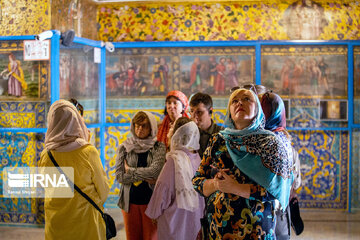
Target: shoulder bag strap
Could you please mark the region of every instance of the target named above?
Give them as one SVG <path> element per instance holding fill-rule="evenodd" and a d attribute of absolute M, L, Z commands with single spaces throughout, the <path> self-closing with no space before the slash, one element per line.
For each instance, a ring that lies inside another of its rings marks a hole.
<path fill-rule="evenodd" d="M 87 195 L 74 183 L 75 184 L 73 184 L 76 191 L 80 194 L 89 202 L 100 212 L 103 217 L 104 215 L 104 213 L 103 212 L 91 198 Z M 67 180 L 71 183 L 73 183 L 72 182 L 63 171 L 54 158 L 50 150 L 47 151 L 47 152 L 50 158 L 53 163 L 57 168 L 59 172 L 65 175 Z"/>

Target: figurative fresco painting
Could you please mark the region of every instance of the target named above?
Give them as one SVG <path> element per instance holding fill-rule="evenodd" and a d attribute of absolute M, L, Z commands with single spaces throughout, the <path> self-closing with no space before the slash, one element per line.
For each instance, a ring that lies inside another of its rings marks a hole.
<path fill-rule="evenodd" d="M 7 49 L 1 49 L 0 56 L 0 99 L 7 98 L 17 99 L 32 98 L 40 98 L 39 88 L 39 84 L 41 76 L 42 64 L 38 61 L 23 61 L 23 51 L 3 51 Z"/>
<path fill-rule="evenodd" d="M 107 96 L 128 96 L 161 95 L 168 91 L 170 82 L 170 64 L 171 60 L 170 56 L 128 56 L 124 57 L 112 56 L 107 59 L 106 74 Z"/>
<path fill-rule="evenodd" d="M 290 39 L 313 40 L 317 39 L 323 31 L 323 28 L 328 25 L 328 21 L 325 15 L 324 8 L 320 4 L 313 1 L 307 0 L 298 0 L 290 5 L 284 12 L 283 17 L 280 21 L 279 24 L 283 26 L 286 32 Z"/>
<path fill-rule="evenodd" d="M 86 53 L 82 50 L 77 50 L 73 49 L 71 50 L 67 49 L 65 50 L 61 50 L 60 55 L 60 65 L 59 69 L 60 73 L 60 98 L 79 98 L 96 97 L 100 94 L 98 92 L 99 86 L 99 81 L 98 64 L 93 63 L 93 55 L 92 51 Z"/>
<path fill-rule="evenodd" d="M 148 69 L 148 73 L 151 73 L 151 80 L 152 92 L 155 93 L 162 94 L 167 92 L 172 88 L 170 67 L 171 65 L 171 57 L 169 56 L 160 56 L 158 57 L 150 57 L 149 60 Z"/>
<path fill-rule="evenodd" d="M 262 51 L 262 71 L 261 75 L 263 84 L 282 95 L 297 97 L 305 96 L 340 97 L 346 98 L 347 94 L 347 51 L 346 47 L 330 47 L 324 46 L 322 47 L 265 47 Z"/>
<path fill-rule="evenodd" d="M 231 88 L 254 82 L 253 81 L 252 57 L 249 55 L 222 55 L 218 56 L 210 55 L 200 56 L 181 56 L 181 75 L 180 88 L 184 93 L 189 94 L 200 91 L 216 95 L 225 95 L 229 94 Z"/>
<path fill-rule="evenodd" d="M 254 48 L 244 47 L 216 47 L 203 48 L 154 48 L 121 50 L 107 57 L 106 68 L 106 77 L 107 97 L 130 96 L 164 96 L 169 90 L 180 90 L 189 95 L 201 91 L 218 96 L 228 95 L 231 88 L 254 82 Z"/>

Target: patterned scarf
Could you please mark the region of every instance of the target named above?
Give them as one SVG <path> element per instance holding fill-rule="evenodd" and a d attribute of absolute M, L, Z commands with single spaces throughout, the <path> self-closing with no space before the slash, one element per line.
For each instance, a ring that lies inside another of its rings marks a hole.
<path fill-rule="evenodd" d="M 165 144 L 167 148 L 169 144 L 167 135 L 171 126 L 171 122 L 170 118 L 168 114 L 167 113 L 161 124 L 158 131 L 157 137 L 158 141 L 165 143 Z M 180 91 L 171 91 L 167 94 L 166 99 L 173 96 L 179 99 L 183 106 L 184 110 L 184 111 L 182 115 L 184 117 L 189 117 L 187 114 L 188 104 L 188 100 L 185 94 Z"/>
<path fill-rule="evenodd" d="M 293 180 L 293 175 L 292 168 L 293 164 L 291 148 L 286 147 L 280 139 L 276 137 L 274 133 L 264 130 L 265 118 L 259 100 L 255 94 L 251 91 L 255 98 L 257 103 L 257 114 L 249 126 L 241 130 L 236 130 L 231 119 L 230 110 L 230 105 L 234 97 L 243 89 L 240 89 L 233 92 L 230 98 L 227 111 L 227 116 L 225 122 L 228 127 L 219 133 L 225 140 L 226 146 L 231 157 L 235 165 L 246 175 L 255 182 L 263 187 L 277 199 L 278 199 L 284 210 L 287 206 L 289 200 L 290 190 Z"/>

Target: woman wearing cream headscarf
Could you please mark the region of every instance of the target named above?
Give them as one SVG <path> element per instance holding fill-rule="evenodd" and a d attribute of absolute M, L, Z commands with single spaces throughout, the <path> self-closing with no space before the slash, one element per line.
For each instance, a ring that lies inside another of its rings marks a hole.
<path fill-rule="evenodd" d="M 195 240 L 200 229 L 200 219 L 202 215 L 204 207 L 204 201 L 200 196 L 193 188 L 191 180 L 201 161 L 197 151 L 200 147 L 199 142 L 200 135 L 197 125 L 192 121 L 185 117 L 181 117 L 176 120 L 174 127 L 170 133 L 171 137 L 170 150 L 166 155 L 166 162 L 158 178 L 153 194 L 146 210 L 146 215 L 153 219 L 157 219 L 158 225 L 158 240 Z"/>
<path fill-rule="evenodd" d="M 47 154 L 49 149 L 60 167 L 70 167 L 74 168 L 74 183 L 86 194 L 101 208 L 107 198 L 109 191 L 109 187 L 107 178 L 102 166 L 99 154 L 96 148 L 87 141 L 89 133 L 83 119 L 73 104 L 65 100 L 58 100 L 51 105 L 48 115 L 48 127 L 45 138 L 45 148 L 41 154 L 39 163 L 39 167 L 55 167 Z M 45 239 L 106 239 L 106 232 L 105 223 L 99 211 L 82 196 L 75 190 L 73 198 L 45 198 Z"/>
<path fill-rule="evenodd" d="M 116 165 L 116 179 L 121 184 L 118 205 L 122 210 L 124 221 L 127 240 L 156 240 L 156 225 L 144 213 L 153 192 L 153 187 L 165 161 L 166 148 L 162 142 L 157 141 L 157 134 L 158 128 L 155 116 L 149 112 L 145 111 L 139 111 L 133 118 L 131 122 L 131 132 L 132 136 L 127 138 L 120 146 L 117 154 Z"/>

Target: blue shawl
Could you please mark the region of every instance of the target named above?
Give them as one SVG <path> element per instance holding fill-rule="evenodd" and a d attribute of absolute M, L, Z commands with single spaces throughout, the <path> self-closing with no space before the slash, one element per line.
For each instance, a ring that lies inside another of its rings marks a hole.
<path fill-rule="evenodd" d="M 236 129 L 231 119 L 230 110 L 230 102 L 232 98 L 230 96 L 225 122 L 226 128 L 219 133 L 225 139 L 225 143 L 229 153 L 235 165 L 246 175 L 255 182 L 263 187 L 273 196 L 278 199 L 283 209 L 287 207 L 289 200 L 291 186 L 294 178 L 292 170 L 293 163 L 292 156 L 292 150 L 287 146 L 273 133 L 264 129 L 265 119 L 260 102 L 256 95 L 251 91 L 255 97 L 257 106 L 257 114 L 249 126 L 241 130 Z"/>

